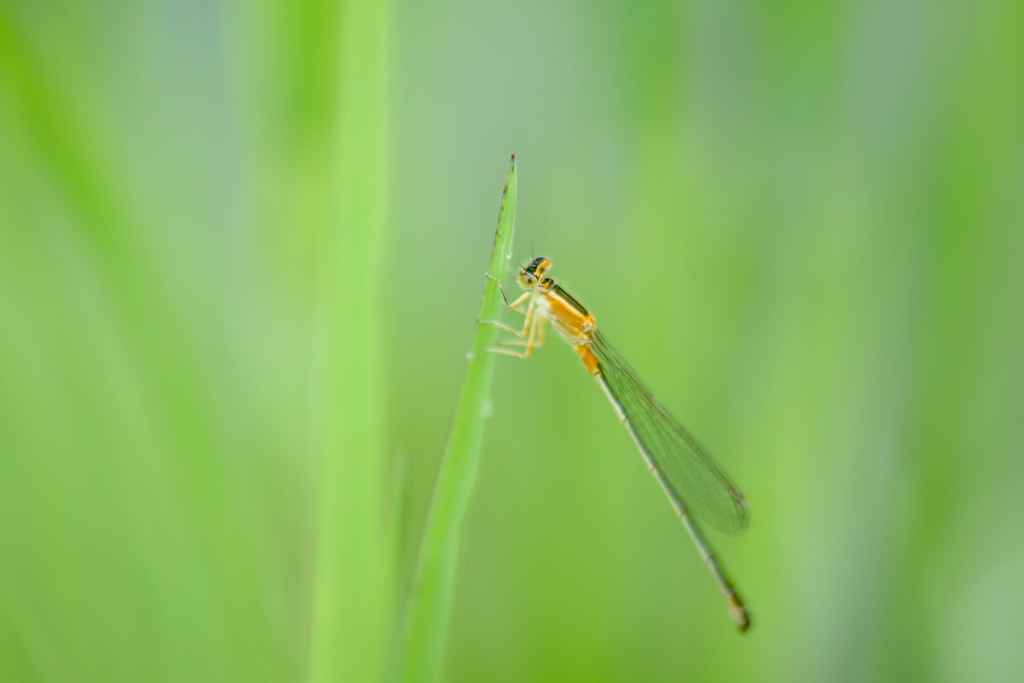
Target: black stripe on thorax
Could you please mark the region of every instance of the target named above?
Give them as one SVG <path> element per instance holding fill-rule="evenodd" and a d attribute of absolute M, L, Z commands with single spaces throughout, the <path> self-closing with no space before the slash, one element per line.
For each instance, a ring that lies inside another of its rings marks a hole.
<path fill-rule="evenodd" d="M 585 316 L 589 314 L 586 308 L 576 300 L 561 287 L 557 283 L 552 288 L 554 292 L 568 304 L 575 309 L 582 315 Z"/>

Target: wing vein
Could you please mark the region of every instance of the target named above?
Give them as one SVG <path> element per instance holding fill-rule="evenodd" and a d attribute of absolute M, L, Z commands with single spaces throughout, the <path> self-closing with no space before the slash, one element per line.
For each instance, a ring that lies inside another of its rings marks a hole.
<path fill-rule="evenodd" d="M 744 529 L 749 521 L 746 502 L 742 494 L 724 471 L 690 432 L 683 427 L 654 397 L 619 353 L 600 332 L 596 332 L 591 347 L 600 364 L 602 373 L 610 391 L 633 427 L 641 446 L 660 473 L 669 491 L 679 505 L 697 517 L 724 532 L 735 533 Z"/>

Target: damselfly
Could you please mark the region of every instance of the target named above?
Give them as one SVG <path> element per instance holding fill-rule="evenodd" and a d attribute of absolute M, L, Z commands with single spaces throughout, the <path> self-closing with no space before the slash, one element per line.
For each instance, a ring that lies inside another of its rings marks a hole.
<path fill-rule="evenodd" d="M 544 343 L 545 326 L 549 322 L 558 334 L 570 344 L 604 392 L 641 453 L 647 465 L 665 492 L 725 597 L 732 620 L 742 632 L 751 625 L 748 611 L 698 527 L 694 516 L 723 531 L 736 532 L 744 528 L 748 521 L 746 502 L 742 494 L 695 438 L 657 401 L 628 364 L 598 329 L 594 316 L 546 274 L 551 264 L 547 258 L 537 257 L 519 272 L 518 283 L 526 291 L 513 302 L 505 301 L 507 308 L 525 314 L 524 327 L 515 329 L 497 321 L 483 321 L 497 325 L 519 337 L 500 346 L 488 347 L 487 351 L 525 358 Z"/>

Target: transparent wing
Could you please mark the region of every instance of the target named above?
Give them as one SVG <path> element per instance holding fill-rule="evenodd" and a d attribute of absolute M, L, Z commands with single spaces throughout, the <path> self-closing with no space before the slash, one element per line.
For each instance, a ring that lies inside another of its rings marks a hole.
<path fill-rule="evenodd" d="M 734 484 L 700 444 L 653 396 L 618 352 L 608 342 L 600 332 L 596 332 L 591 347 L 601 365 L 602 373 L 610 391 L 633 426 L 640 445 L 660 472 L 670 494 L 687 511 L 720 530 L 732 533 L 739 532 L 747 526 L 748 516 L 745 499 Z"/>

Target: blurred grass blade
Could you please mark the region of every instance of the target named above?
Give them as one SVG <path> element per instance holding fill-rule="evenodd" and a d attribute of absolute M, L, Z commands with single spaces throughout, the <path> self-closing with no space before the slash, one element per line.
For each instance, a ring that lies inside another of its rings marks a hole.
<path fill-rule="evenodd" d="M 440 667 L 451 607 L 461 529 L 475 481 L 479 461 L 487 403 L 493 374 L 494 356 L 481 350 L 496 343 L 498 330 L 494 325 L 478 324 L 472 352 L 448 441 L 435 485 L 405 612 L 405 619 L 396 642 L 393 679 L 410 682 L 436 680 Z M 493 278 L 501 279 L 508 261 L 513 232 L 517 189 L 514 154 L 508 170 L 488 272 Z M 502 309 L 502 297 L 496 280 L 486 279 L 478 320 L 498 319 Z"/>
<path fill-rule="evenodd" d="M 341 4 L 341 65 L 337 85 L 336 141 L 328 163 L 331 186 L 320 272 L 320 298 L 317 312 L 319 373 L 317 507 L 308 682 L 313 683 L 380 680 L 386 659 L 394 581 L 388 535 L 385 525 L 384 483 L 387 466 L 383 443 L 381 335 L 380 267 L 387 178 L 385 166 L 388 4 L 349 2 Z"/>

